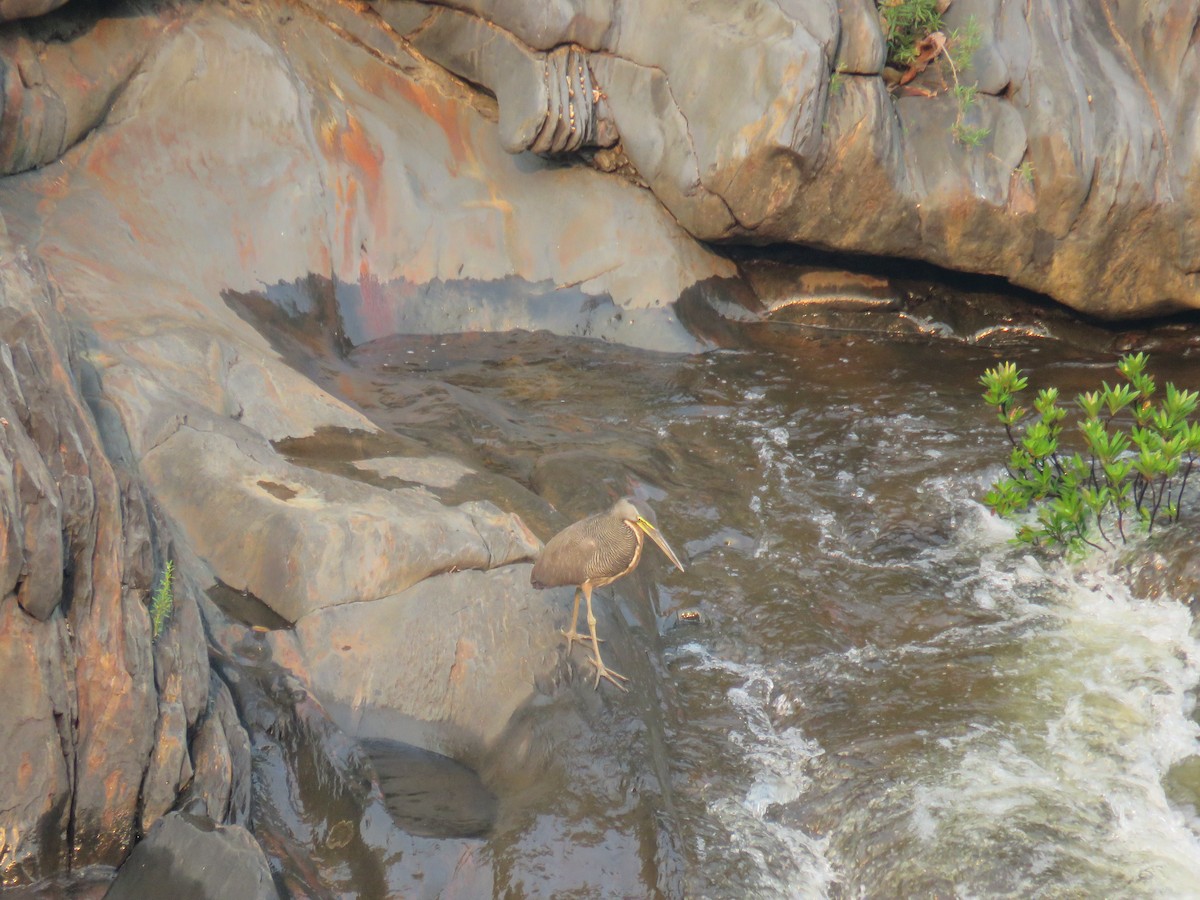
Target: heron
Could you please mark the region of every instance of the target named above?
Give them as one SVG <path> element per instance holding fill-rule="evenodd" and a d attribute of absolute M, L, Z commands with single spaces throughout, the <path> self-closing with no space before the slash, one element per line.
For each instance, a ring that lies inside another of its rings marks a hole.
<path fill-rule="evenodd" d="M 645 536 L 649 536 L 681 573 L 685 568 L 657 528 L 643 516 L 631 498 L 621 498 L 609 509 L 576 522 L 562 530 L 550 539 L 531 572 L 531 585 L 538 589 L 575 585 L 574 605 L 570 629 L 562 632 L 567 639 L 568 655 L 575 640 L 592 642 L 596 670 L 595 689 L 603 678 L 624 691 L 627 677 L 608 668 L 602 661 L 591 599 L 593 589 L 609 585 L 634 570 L 640 561 Z M 583 635 L 576 630 L 581 596 L 586 600 L 589 635 Z"/>

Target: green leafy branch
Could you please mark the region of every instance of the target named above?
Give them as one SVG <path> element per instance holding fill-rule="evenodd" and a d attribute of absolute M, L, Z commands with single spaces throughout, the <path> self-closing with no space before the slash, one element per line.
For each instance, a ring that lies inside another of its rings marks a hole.
<path fill-rule="evenodd" d="M 1033 415 L 1019 403 L 1028 381 L 1012 362 L 1004 362 L 982 374 L 983 400 L 994 409 L 1011 445 L 1005 473 L 983 497 L 985 505 L 1003 517 L 1034 516 L 1017 527 L 1018 542 L 1063 546 L 1074 551 L 1126 541 L 1130 528 L 1143 528 L 1150 534 L 1157 523 L 1178 521 L 1189 477 L 1200 455 L 1200 424 L 1192 421 L 1200 395 L 1168 384 L 1158 400 L 1156 380 L 1146 370 L 1147 356 L 1142 353 L 1123 355 L 1116 368 L 1125 381 L 1078 395 L 1076 402 L 1082 415 L 1077 423 L 1083 451 L 1070 453 L 1062 447 L 1063 423 L 1067 415 L 1056 388 L 1043 388 L 1033 398 Z"/>

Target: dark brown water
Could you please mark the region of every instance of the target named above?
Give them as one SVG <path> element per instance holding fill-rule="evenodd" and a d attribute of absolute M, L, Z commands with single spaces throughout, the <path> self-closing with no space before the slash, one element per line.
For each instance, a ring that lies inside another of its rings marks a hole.
<path fill-rule="evenodd" d="M 1120 563 L 1106 557 L 1071 566 L 1010 546 L 1011 531 L 977 503 L 1005 454 L 1002 436 L 979 400 L 978 374 L 999 355 L 946 342 L 889 343 L 842 336 L 801 344 L 793 355 L 729 352 L 674 357 L 537 334 L 390 339 L 361 347 L 351 357 L 363 377 L 343 390 L 384 424 L 527 485 L 572 516 L 602 508 L 612 496 L 631 492 L 648 500 L 688 569 L 684 575 L 651 561 L 658 590 L 653 610 L 620 610 L 632 627 L 647 630 L 662 688 L 649 694 L 660 707 L 684 891 L 696 897 L 1051 897 L 1194 896 L 1200 892 L 1194 693 L 1200 680 L 1200 650 L 1185 587 L 1157 574 L 1192 551 L 1196 518 Z M 517 894 L 546 895 L 569 885 L 580 896 L 622 896 L 621 854 L 628 850 L 615 809 L 578 794 L 567 827 L 548 808 L 491 851 L 501 874 L 524 853 Z M 1042 383 L 1059 384 L 1067 396 L 1112 376 L 1112 359 L 1033 344 L 1006 349 Z M 1182 353 L 1159 372 L 1182 385 L 1200 386 L 1200 362 Z M 610 868 L 590 879 L 578 869 L 598 860 Z"/>

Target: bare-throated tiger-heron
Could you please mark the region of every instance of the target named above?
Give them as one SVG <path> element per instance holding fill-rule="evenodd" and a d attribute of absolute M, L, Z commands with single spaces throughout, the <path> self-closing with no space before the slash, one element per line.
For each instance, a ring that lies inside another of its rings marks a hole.
<path fill-rule="evenodd" d="M 596 672 L 595 688 L 604 677 L 621 689 L 628 678 L 606 667 L 601 658 L 591 598 L 593 589 L 609 585 L 635 569 L 640 560 L 645 536 L 649 536 L 681 572 L 685 568 L 659 531 L 642 513 L 630 498 L 622 498 L 609 509 L 574 523 L 551 538 L 531 571 L 531 584 L 538 589 L 575 585 L 574 606 L 570 631 L 562 631 L 568 642 L 568 654 L 575 640 L 592 642 Z M 585 598 L 590 636 L 579 634 L 576 629 L 581 595 Z"/>

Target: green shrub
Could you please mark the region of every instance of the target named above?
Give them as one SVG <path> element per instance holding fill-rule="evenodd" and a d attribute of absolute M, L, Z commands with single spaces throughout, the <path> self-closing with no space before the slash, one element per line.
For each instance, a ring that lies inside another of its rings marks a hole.
<path fill-rule="evenodd" d="M 1159 400 L 1155 380 L 1147 371 L 1145 353 L 1123 355 L 1116 367 L 1125 380 L 1076 397 L 1080 413 L 1076 424 L 1082 452 L 1067 452 L 1062 443 L 1067 410 L 1060 406 L 1057 388 L 1044 388 L 1034 396 L 1032 416 L 1018 401 L 1028 382 L 1012 362 L 1004 362 L 983 373 L 984 401 L 995 409 L 1011 446 L 1005 473 L 983 497 L 985 505 L 1000 516 L 1021 518 L 1016 541 L 1056 546 L 1075 551 L 1123 542 L 1133 528 L 1151 533 L 1157 523 L 1178 521 L 1188 479 L 1200 452 L 1200 424 L 1192 421 L 1200 395 L 1168 384 Z"/>
<path fill-rule="evenodd" d="M 942 20 L 937 8 L 937 0 L 879 0 L 878 5 L 887 47 L 887 63 L 897 68 L 906 68 L 914 62 L 918 56 L 917 45 L 927 37 L 942 28 Z"/>
<path fill-rule="evenodd" d="M 150 612 L 152 627 L 152 635 L 155 640 L 160 636 L 173 609 L 173 561 L 168 560 L 158 587 L 152 597 L 150 608 Z"/>

